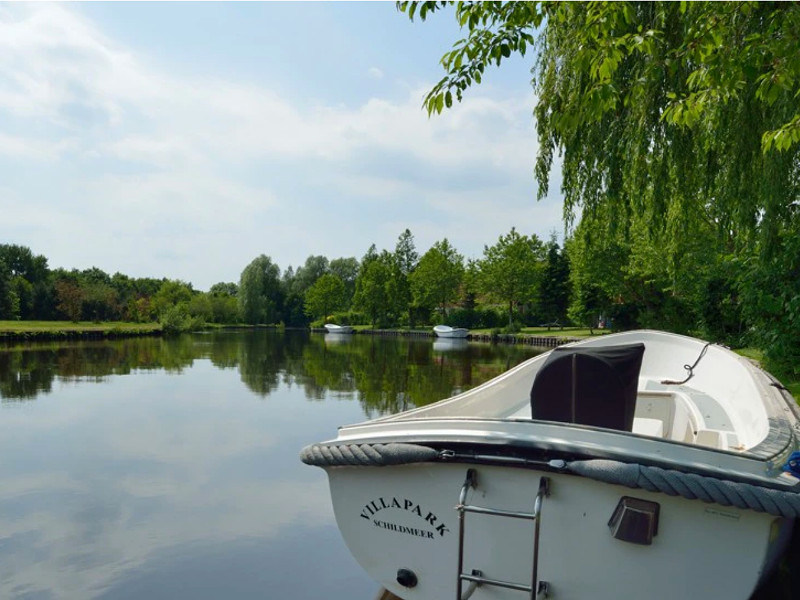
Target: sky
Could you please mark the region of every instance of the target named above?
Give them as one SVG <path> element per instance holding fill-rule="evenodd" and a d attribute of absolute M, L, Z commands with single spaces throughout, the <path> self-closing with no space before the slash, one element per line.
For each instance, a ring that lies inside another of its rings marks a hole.
<path fill-rule="evenodd" d="M 533 57 L 515 57 L 488 71 L 481 85 L 469 90 L 463 102 L 431 119 L 421 105 L 426 92 L 444 75 L 439 59 L 462 34 L 450 10 L 413 23 L 390 2 L 142 3 L 0 3 L 0 243 L 19 244 L 47 257 L 50 268 L 99 268 L 111 274 L 184 280 L 201 291 L 218 282 L 238 281 L 244 266 L 264 253 L 283 270 L 303 264 L 309 255 L 361 258 L 371 246 L 392 251 L 401 232 L 410 228 L 419 254 L 446 237 L 465 258 L 477 258 L 511 228 L 546 239 L 563 231 L 561 198 L 555 174 L 548 197 L 538 202 L 533 170 L 537 149 L 530 70 Z"/>

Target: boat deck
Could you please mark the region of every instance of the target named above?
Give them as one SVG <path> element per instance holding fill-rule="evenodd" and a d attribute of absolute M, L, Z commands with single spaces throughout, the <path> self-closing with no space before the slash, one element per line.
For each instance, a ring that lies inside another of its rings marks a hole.
<path fill-rule="evenodd" d="M 632 427 L 627 430 L 612 428 L 608 430 L 637 437 L 651 438 L 751 457 L 780 461 L 795 442 L 793 426 L 800 415 L 790 397 L 788 401 L 771 378 L 746 359 L 721 346 L 709 345 L 698 340 L 660 332 L 638 331 L 593 338 L 573 345 L 577 348 L 608 347 L 620 344 L 644 343 L 645 350 L 638 378 Z M 487 436 L 507 436 L 523 421 L 532 421 L 531 398 L 532 384 L 548 355 L 542 354 L 516 366 L 498 377 L 477 387 L 442 401 L 398 414 L 385 416 L 360 426 L 345 428 L 339 435 L 380 433 L 421 432 L 427 427 L 424 423 L 433 420 L 453 420 L 442 429 L 435 425 L 439 435 L 457 437 L 468 429 L 482 432 Z M 506 421 L 511 427 L 506 431 L 499 425 L 490 429 L 487 423 L 496 423 Z M 487 422 L 463 427 L 470 420 Z M 546 418 L 539 417 L 533 422 L 550 423 Z M 522 435 L 527 440 L 534 441 L 533 433 Z M 693 365 L 688 378 L 686 365 Z M 570 424 L 558 418 L 553 423 Z M 536 436 L 544 435 L 538 428 Z"/>

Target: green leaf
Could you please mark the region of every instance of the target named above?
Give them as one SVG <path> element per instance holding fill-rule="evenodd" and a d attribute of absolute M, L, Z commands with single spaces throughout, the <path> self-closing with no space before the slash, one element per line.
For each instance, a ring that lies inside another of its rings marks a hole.
<path fill-rule="evenodd" d="M 438 93 L 435 99 L 435 109 L 437 113 L 441 113 L 443 109 L 444 101 L 444 97 L 442 93 Z"/>

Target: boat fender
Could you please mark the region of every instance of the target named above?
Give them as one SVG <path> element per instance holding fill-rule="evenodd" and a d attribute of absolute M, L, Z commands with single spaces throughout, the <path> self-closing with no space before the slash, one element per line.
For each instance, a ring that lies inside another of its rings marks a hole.
<path fill-rule="evenodd" d="M 756 511 L 782 517 L 795 518 L 800 517 L 800 494 L 796 492 L 777 490 L 750 484 L 725 480 L 651 466 L 624 463 L 609 460 L 595 459 L 567 463 L 567 470 L 578 475 L 612 484 L 622 485 L 631 488 L 637 488 L 683 498 Z"/>
<path fill-rule="evenodd" d="M 322 467 L 341 466 L 383 466 L 436 461 L 439 457 L 440 452 L 428 447 L 405 443 L 365 444 L 314 444 L 303 448 L 300 454 L 301 461 L 309 465 Z"/>
<path fill-rule="evenodd" d="M 782 468 L 783 471 L 789 473 L 795 477 L 800 478 L 800 451 L 795 451 L 791 453 L 791 454 L 786 464 Z"/>

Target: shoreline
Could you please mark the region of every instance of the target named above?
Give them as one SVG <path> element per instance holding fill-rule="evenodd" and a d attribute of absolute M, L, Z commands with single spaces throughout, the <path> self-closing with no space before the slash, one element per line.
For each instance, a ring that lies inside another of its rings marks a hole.
<path fill-rule="evenodd" d="M 52 321 L 0 321 L 0 342 L 48 341 L 53 340 L 96 340 L 132 337 L 161 336 L 165 335 L 162 326 L 156 323 L 103 322 L 99 323 Z M 541 335 L 526 333 L 508 334 L 484 332 L 471 333 L 464 339 L 475 342 L 513 344 L 521 344 L 549 348 L 584 339 L 582 336 Z M 385 337 L 412 337 L 438 339 L 431 329 L 371 329 L 367 328 L 354 331 L 353 335 L 369 335 Z M 278 326 L 232 324 L 208 327 L 202 331 L 258 329 L 278 329 Z M 287 326 L 287 330 L 309 331 L 311 333 L 327 333 L 325 329 L 320 327 L 294 328 Z"/>
<path fill-rule="evenodd" d="M 477 332 L 468 334 L 464 339 L 469 341 L 489 343 L 522 344 L 545 348 L 551 348 L 586 339 L 585 337 L 548 335 L 542 335 L 525 333 L 511 334 Z M 423 337 L 441 340 L 453 339 L 455 338 L 440 338 L 435 335 L 432 330 L 364 329 L 357 329 L 351 335 L 374 335 L 388 337 Z M 328 333 L 324 328 L 313 327 L 309 330 L 313 333 Z"/>
<path fill-rule="evenodd" d="M 50 322 L 36 321 L 28 322 L 24 321 L 0 322 L 0 342 L 67 340 L 91 340 L 116 339 L 130 337 L 163 336 L 163 330 L 160 324 L 154 323 L 149 324 L 116 322 L 90 323 L 80 322 L 76 323 L 59 321 Z"/>

